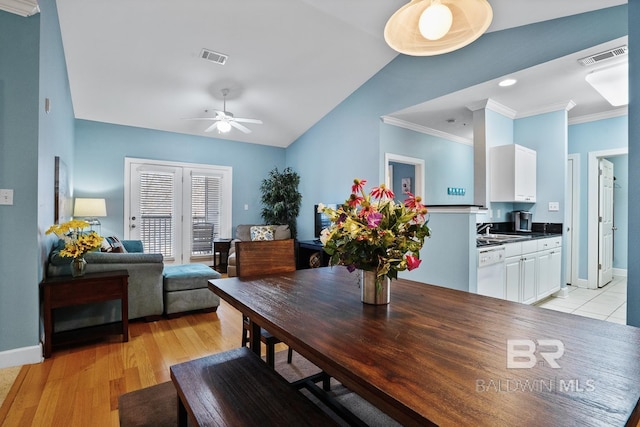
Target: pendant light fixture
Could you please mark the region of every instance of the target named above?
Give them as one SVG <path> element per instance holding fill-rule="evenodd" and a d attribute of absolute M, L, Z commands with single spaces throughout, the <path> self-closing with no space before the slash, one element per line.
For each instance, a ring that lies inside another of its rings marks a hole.
<path fill-rule="evenodd" d="M 412 0 L 393 14 L 385 26 L 384 37 L 389 46 L 401 53 L 414 56 L 431 56 L 450 52 L 463 47 L 476 40 L 486 31 L 490 24 L 493 16 L 492 9 L 487 0 Z"/>

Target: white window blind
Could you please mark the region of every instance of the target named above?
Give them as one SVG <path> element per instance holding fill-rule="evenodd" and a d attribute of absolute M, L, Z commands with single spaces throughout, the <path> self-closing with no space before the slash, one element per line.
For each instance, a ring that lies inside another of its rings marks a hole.
<path fill-rule="evenodd" d="M 174 185 L 174 174 L 152 171 L 140 172 L 140 237 L 147 253 L 161 253 L 166 257 L 172 257 L 174 253 L 173 246 L 175 231 L 175 214 L 176 210 L 173 191 Z"/>
<path fill-rule="evenodd" d="M 212 253 L 212 239 L 219 235 L 221 220 L 221 213 L 222 193 L 221 178 L 217 176 L 198 175 L 194 173 L 191 178 L 191 206 L 193 230 L 192 241 L 192 255 L 207 255 Z M 210 225 L 213 228 L 206 228 Z"/>

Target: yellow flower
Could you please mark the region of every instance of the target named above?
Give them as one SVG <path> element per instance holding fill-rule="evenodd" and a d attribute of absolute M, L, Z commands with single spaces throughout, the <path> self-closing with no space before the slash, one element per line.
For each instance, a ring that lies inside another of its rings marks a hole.
<path fill-rule="evenodd" d="M 90 226 L 88 222 L 80 220 L 73 220 L 60 224 L 51 226 L 46 232 L 46 234 L 54 233 L 61 239 L 65 241 L 65 247 L 60 251 L 60 255 L 64 257 L 69 257 L 76 258 L 81 257 L 88 252 L 96 249 L 101 246 L 103 238 L 94 231 L 85 232 L 81 230 Z"/>

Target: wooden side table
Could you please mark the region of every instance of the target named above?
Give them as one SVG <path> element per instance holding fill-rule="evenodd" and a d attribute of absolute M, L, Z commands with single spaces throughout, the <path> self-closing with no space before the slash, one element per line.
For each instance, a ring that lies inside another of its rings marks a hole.
<path fill-rule="evenodd" d="M 214 259 L 214 269 L 219 272 L 223 273 L 227 273 L 227 260 L 230 249 L 231 239 L 214 239 L 213 245 Z M 216 257 L 216 253 L 220 253 L 220 261 L 218 264 Z"/>
<path fill-rule="evenodd" d="M 105 333 L 122 333 L 124 342 L 128 342 L 128 273 L 125 269 L 107 272 L 95 273 L 88 273 L 81 277 L 63 276 L 49 278 L 40 283 L 40 292 L 44 329 L 44 358 L 51 357 L 54 337 L 58 342 L 58 338 L 65 340 L 63 336 L 66 335 L 66 339 L 70 341 L 76 341 L 79 336 L 71 332 L 55 333 L 54 328 L 54 309 L 112 300 L 121 300 L 122 320 L 115 326 L 121 326 L 114 331 L 112 327 L 100 327 L 90 328 L 96 331 L 100 329 Z M 97 335 L 92 333 L 91 338 Z"/>

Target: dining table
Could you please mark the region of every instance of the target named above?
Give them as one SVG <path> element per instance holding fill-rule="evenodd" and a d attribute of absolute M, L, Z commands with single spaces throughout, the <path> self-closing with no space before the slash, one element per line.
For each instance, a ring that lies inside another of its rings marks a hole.
<path fill-rule="evenodd" d="M 391 301 L 385 305 L 371 305 L 361 302 L 357 271 L 352 273 L 342 266 L 303 269 L 289 273 L 241 278 L 209 279 L 209 289 L 251 319 L 256 328 L 262 327 L 342 384 L 402 424 L 409 426 L 437 425 L 442 426 L 636 426 L 640 419 L 640 328 L 595 319 L 404 279 L 391 280 Z M 254 351 L 260 352 L 259 339 L 255 333 Z"/>

